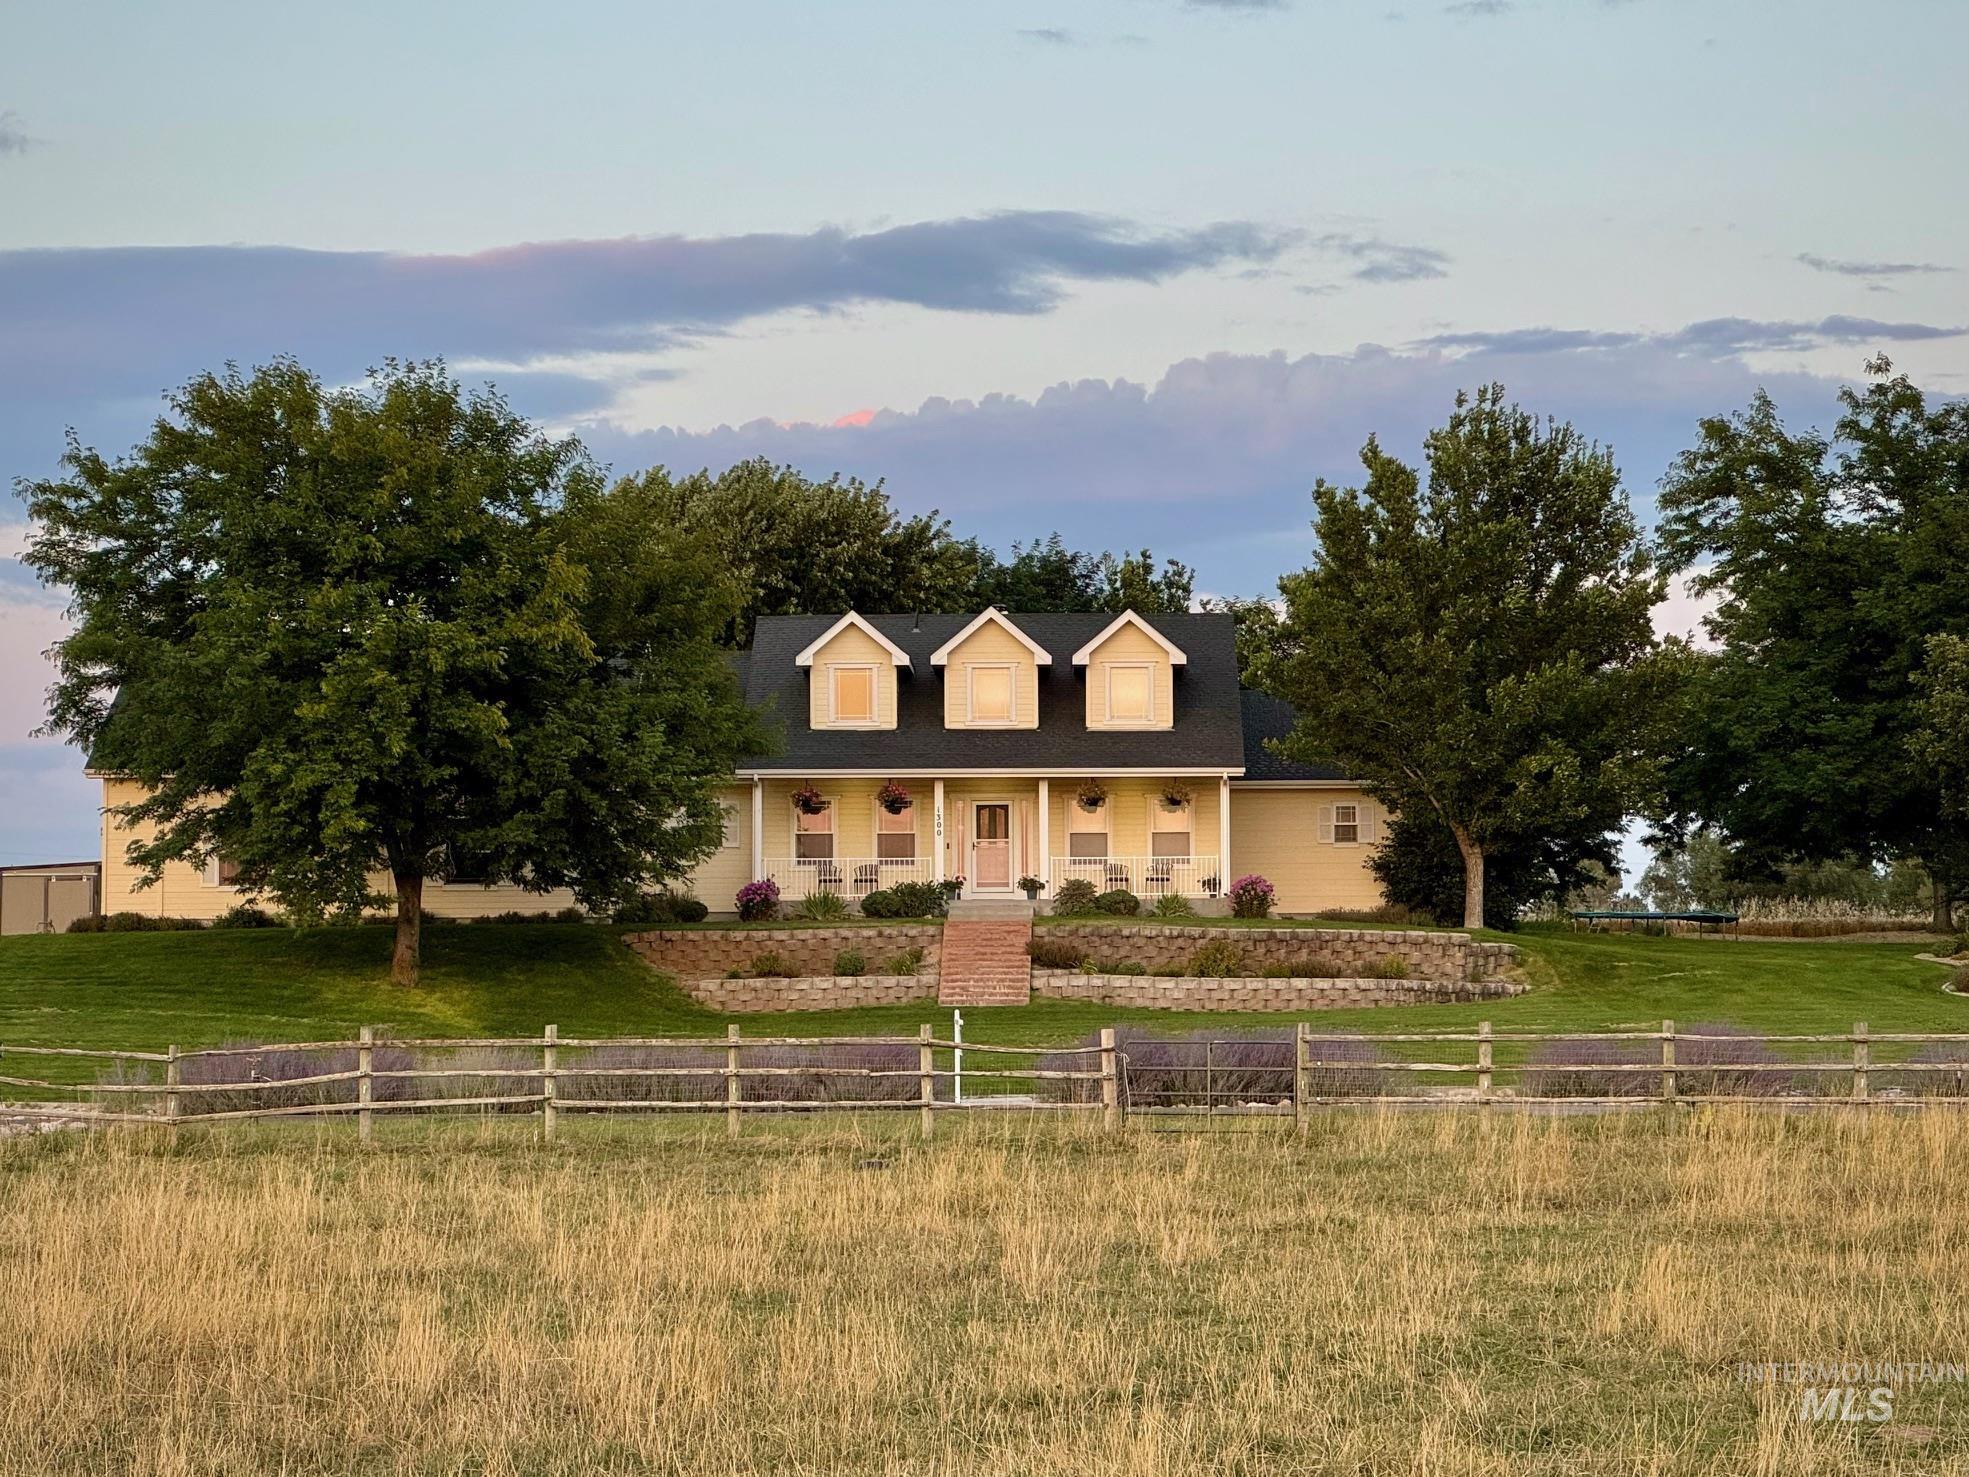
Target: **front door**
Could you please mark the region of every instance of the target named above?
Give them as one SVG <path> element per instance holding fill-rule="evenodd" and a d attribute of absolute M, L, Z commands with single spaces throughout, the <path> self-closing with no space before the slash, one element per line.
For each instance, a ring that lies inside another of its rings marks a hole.
<path fill-rule="evenodd" d="M 975 808 L 972 875 L 971 882 L 975 888 L 1009 890 L 1012 884 L 1010 825 L 1010 805 L 1006 803 L 978 803 Z"/>

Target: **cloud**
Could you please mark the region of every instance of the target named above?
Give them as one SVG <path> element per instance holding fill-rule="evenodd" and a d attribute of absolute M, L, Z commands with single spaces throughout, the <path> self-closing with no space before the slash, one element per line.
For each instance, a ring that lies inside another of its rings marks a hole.
<path fill-rule="evenodd" d="M 29 134 L 22 128 L 18 114 L 11 110 L 0 110 L 0 157 L 24 153 L 42 142 Z"/>
<path fill-rule="evenodd" d="M 1289 0 L 1182 0 L 1187 9 L 1229 12 L 1255 13 L 1271 11 L 1281 11 L 1289 8 Z"/>
<path fill-rule="evenodd" d="M 1352 275 L 1355 279 L 1373 283 L 1402 282 L 1446 277 L 1450 258 L 1446 253 L 1432 248 L 1343 233 L 1329 233 L 1312 239 L 1308 245 L 1340 255 L 1358 264 Z"/>
<path fill-rule="evenodd" d="M 1445 14 L 1465 18 L 1485 18 L 1502 16 L 1516 8 L 1512 0 L 1456 0 L 1443 7 Z"/>
<path fill-rule="evenodd" d="M 1039 44 L 1058 46 L 1075 46 L 1084 44 L 1084 38 L 1078 33 L 1065 29 L 1048 27 L 1019 29 L 1016 34 L 1022 39 Z"/>
<path fill-rule="evenodd" d="M 1655 346 L 1672 352 L 1720 358 L 1762 351 L 1800 351 L 1828 347 L 1950 338 L 1969 334 L 1969 326 L 1944 326 L 1834 315 L 1811 321 L 1772 321 L 1730 317 L 1703 320 L 1668 333 L 1576 330 L 1547 327 L 1443 333 L 1423 339 L 1411 347 L 1513 354 L 1550 354 L 1627 349 L 1639 345 Z"/>
<path fill-rule="evenodd" d="M 1853 260 L 1829 258 L 1812 253 L 1800 253 L 1795 260 L 1819 272 L 1859 278 L 1873 278 L 1952 273 L 1956 268 L 1933 263 Z"/>

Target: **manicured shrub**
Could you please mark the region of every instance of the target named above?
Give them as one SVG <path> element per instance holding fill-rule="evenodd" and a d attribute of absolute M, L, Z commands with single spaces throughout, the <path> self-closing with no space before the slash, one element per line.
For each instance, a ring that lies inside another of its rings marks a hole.
<path fill-rule="evenodd" d="M 892 888 L 899 910 L 895 917 L 941 917 L 947 912 L 953 890 L 950 884 L 903 882 Z"/>
<path fill-rule="evenodd" d="M 1235 978 L 1244 974 L 1246 966 L 1245 951 L 1230 940 L 1219 939 L 1207 942 L 1196 950 L 1189 963 L 1189 973 L 1194 976 L 1216 978 Z"/>
<path fill-rule="evenodd" d="M 801 921 L 832 922 L 845 918 L 849 912 L 845 900 L 835 893 L 823 891 L 809 895 L 796 905 L 793 916 Z"/>
<path fill-rule="evenodd" d="M 924 950 L 920 947 L 912 947 L 899 951 L 887 964 L 884 970 L 887 974 L 900 977 L 915 977 L 920 971 L 924 957 Z"/>
<path fill-rule="evenodd" d="M 1186 965 L 1173 963 L 1153 967 L 1148 972 L 1151 977 L 1166 978 L 1178 978 L 1185 977 L 1187 973 Z"/>
<path fill-rule="evenodd" d="M 793 978 L 798 976 L 798 970 L 780 954 L 774 951 L 766 951 L 754 956 L 748 967 L 752 978 Z"/>
<path fill-rule="evenodd" d="M 863 976 L 867 971 L 867 962 L 863 953 L 858 949 L 848 948 L 837 953 L 833 963 L 833 972 L 835 976 L 850 977 Z"/>
<path fill-rule="evenodd" d="M 481 917 L 476 922 L 505 925 L 547 923 L 555 921 L 556 915 L 550 911 L 542 910 L 528 913 L 516 910 L 508 910 L 498 914 Z"/>
<path fill-rule="evenodd" d="M 211 925 L 214 929 L 268 929 L 286 926 L 283 920 L 262 909 L 249 904 L 242 903 L 235 906 L 214 920 Z"/>
<path fill-rule="evenodd" d="M 586 923 L 588 919 L 587 911 L 578 906 L 570 906 L 560 910 L 553 915 L 554 921 L 565 924 L 573 924 Z"/>
<path fill-rule="evenodd" d="M 861 900 L 861 912 L 866 918 L 894 918 L 902 916 L 900 902 L 892 889 L 878 889 L 869 892 Z"/>
<path fill-rule="evenodd" d="M 130 911 L 123 911 L 89 920 L 76 920 L 91 926 L 70 928 L 70 932 L 158 932 L 199 930 L 207 926 L 199 920 L 183 918 L 161 917 Z"/>
<path fill-rule="evenodd" d="M 1140 897 L 1125 888 L 1117 888 L 1100 893 L 1094 900 L 1094 908 L 1099 913 L 1115 916 L 1134 916 L 1140 913 Z"/>
<path fill-rule="evenodd" d="M 1096 968 L 1096 972 L 1110 975 L 1136 977 L 1147 975 L 1147 966 L 1141 962 L 1127 960 L 1103 961 Z"/>
<path fill-rule="evenodd" d="M 1075 877 L 1060 884 L 1055 888 L 1054 903 L 1054 913 L 1065 916 L 1083 916 L 1096 912 L 1097 891 L 1091 880 Z"/>
<path fill-rule="evenodd" d="M 666 889 L 640 894 L 619 905 L 612 914 L 613 922 L 637 926 L 654 927 L 702 922 L 708 915 L 708 906 L 691 894 Z M 561 916 L 564 921 L 583 921 L 579 909 L 568 909 Z"/>
<path fill-rule="evenodd" d="M 1079 970 L 1088 958 L 1086 950 L 1070 942 L 1037 935 L 1028 943 L 1028 953 L 1034 968 Z"/>
<path fill-rule="evenodd" d="M 1257 874 L 1247 874 L 1233 882 L 1229 895 L 1233 915 L 1240 918 L 1263 918 L 1269 916 L 1275 897 L 1275 890 L 1268 880 Z"/>
<path fill-rule="evenodd" d="M 1196 917 L 1196 910 L 1186 897 L 1175 893 L 1168 893 L 1157 898 L 1150 910 L 1155 917 Z"/>
<path fill-rule="evenodd" d="M 776 882 L 769 878 L 746 883 L 738 892 L 735 899 L 736 910 L 741 921 L 763 921 L 777 917 L 780 904 L 780 891 Z"/>
<path fill-rule="evenodd" d="M 1969 966 L 1965 966 L 1954 971 L 1947 987 L 1954 993 L 1965 995 L 1969 995 Z"/>

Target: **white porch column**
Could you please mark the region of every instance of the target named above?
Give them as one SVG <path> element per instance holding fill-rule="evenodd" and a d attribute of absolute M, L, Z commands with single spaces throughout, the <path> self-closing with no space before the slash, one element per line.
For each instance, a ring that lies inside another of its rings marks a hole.
<path fill-rule="evenodd" d="M 1041 776 L 1037 783 L 1039 865 L 1035 873 L 1042 881 L 1042 896 L 1050 897 L 1051 881 L 1050 796 L 1050 787 L 1048 778 Z"/>
<path fill-rule="evenodd" d="M 933 781 L 933 882 L 942 883 L 945 878 L 945 798 L 944 779 L 938 778 Z"/>
<path fill-rule="evenodd" d="M 1232 879 L 1230 855 L 1231 835 L 1231 791 L 1230 778 L 1227 774 L 1220 777 L 1219 798 L 1219 885 L 1221 895 L 1228 895 Z"/>
<path fill-rule="evenodd" d="M 752 870 L 750 880 L 757 880 L 767 875 L 763 851 L 764 824 L 763 813 L 763 779 L 755 777 L 752 784 L 751 803 L 751 848 Z"/>

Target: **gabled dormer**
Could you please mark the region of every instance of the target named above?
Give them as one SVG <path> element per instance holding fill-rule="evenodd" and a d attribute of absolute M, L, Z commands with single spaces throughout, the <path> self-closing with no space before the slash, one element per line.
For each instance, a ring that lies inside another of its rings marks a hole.
<path fill-rule="evenodd" d="M 1086 726 L 1090 729 L 1119 730 L 1166 730 L 1173 727 L 1175 667 L 1187 664 L 1186 654 L 1132 610 L 1124 612 L 1072 656 L 1074 666 L 1085 669 Z"/>
<path fill-rule="evenodd" d="M 946 729 L 1032 729 L 1038 727 L 1038 667 L 1051 665 L 1051 653 L 1020 630 L 1001 610 L 989 607 L 931 655 L 932 666 L 944 668 L 944 708 Z"/>
<path fill-rule="evenodd" d="M 796 666 L 810 668 L 809 692 L 810 726 L 814 729 L 896 729 L 898 669 L 911 667 L 909 655 L 862 617 L 851 611 L 796 656 Z"/>

